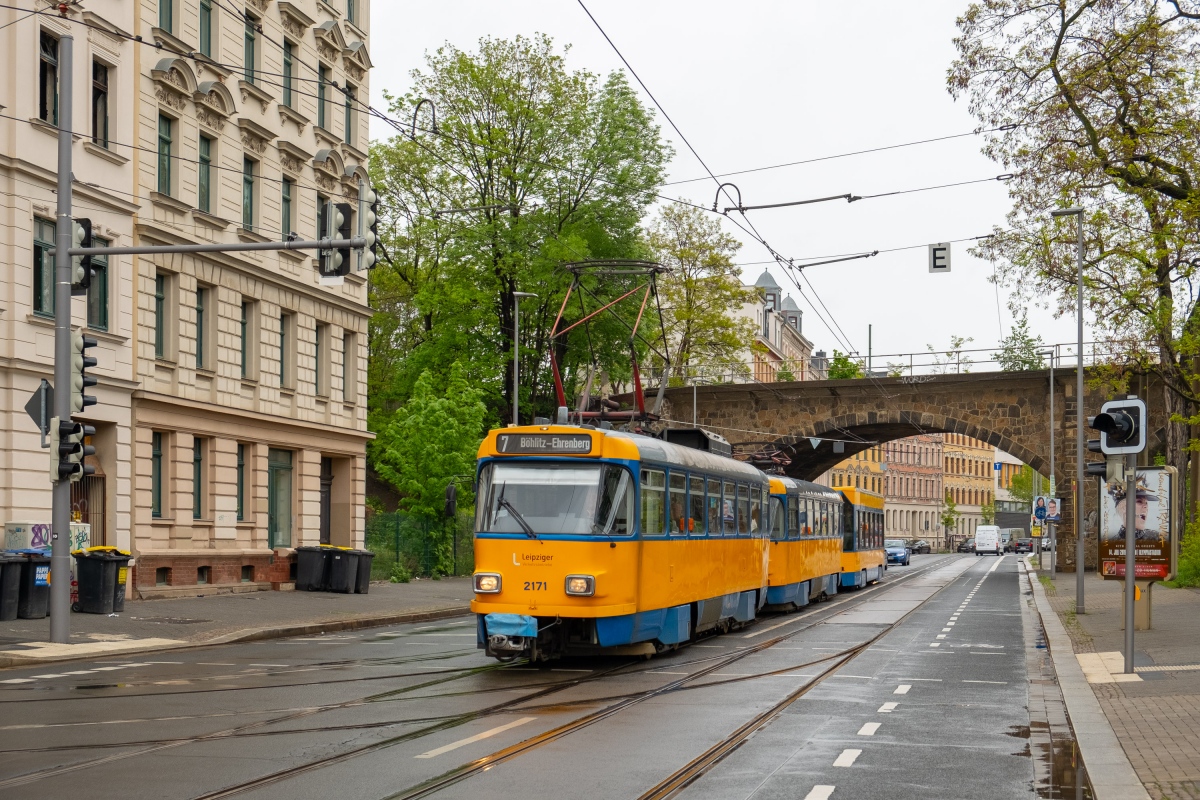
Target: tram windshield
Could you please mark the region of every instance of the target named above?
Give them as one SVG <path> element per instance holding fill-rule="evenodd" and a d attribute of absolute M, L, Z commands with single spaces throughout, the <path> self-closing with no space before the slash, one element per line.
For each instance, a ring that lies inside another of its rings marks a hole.
<path fill-rule="evenodd" d="M 633 520 L 633 489 L 631 475 L 627 470 L 611 465 L 585 465 L 575 464 L 494 462 L 485 466 L 480 475 L 476 528 L 478 532 L 522 533 L 524 529 L 506 506 L 512 506 L 536 534 L 571 534 L 624 535 L 630 533 Z M 502 489 L 505 503 L 499 503 Z"/>

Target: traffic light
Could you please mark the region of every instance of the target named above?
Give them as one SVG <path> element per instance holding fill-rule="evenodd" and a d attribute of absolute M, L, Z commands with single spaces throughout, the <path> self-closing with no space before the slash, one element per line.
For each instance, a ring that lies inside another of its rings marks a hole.
<path fill-rule="evenodd" d="M 55 418 L 52 425 L 52 453 L 57 454 L 57 469 L 52 471 L 52 480 L 60 481 L 64 480 L 77 481 L 87 475 L 94 474 L 96 468 L 85 464 L 85 457 L 95 455 L 95 447 L 85 444 L 86 437 L 94 436 L 96 430 L 91 426 L 69 420 L 62 420 Z"/>
<path fill-rule="evenodd" d="M 349 274 L 351 249 L 347 243 L 351 236 L 351 208 L 349 204 L 328 202 L 326 209 L 326 230 L 322 232 L 323 237 L 332 240 L 330 249 L 323 251 L 320 260 L 320 273 L 323 278 L 342 277 Z"/>
<path fill-rule="evenodd" d="M 91 281 L 91 256 L 75 256 L 71 258 L 72 272 L 72 296 L 86 295 Z M 90 219 L 80 218 L 72 220 L 72 248 L 89 248 L 94 246 L 92 232 L 92 225 Z"/>
<path fill-rule="evenodd" d="M 359 200 L 359 226 L 361 235 L 366 239 L 366 247 L 359 251 L 358 271 L 372 268 L 378 260 L 378 249 L 379 245 L 378 230 L 379 197 L 370 185 L 364 183 Z"/>
<path fill-rule="evenodd" d="M 1145 402 L 1131 395 L 1125 399 L 1109 401 L 1102 406 L 1101 413 L 1089 420 L 1089 426 L 1101 432 L 1100 450 L 1108 456 L 1142 453 L 1146 445 L 1146 409 Z"/>
<path fill-rule="evenodd" d="M 1089 477 L 1094 477 L 1107 478 L 1109 468 L 1109 460 L 1104 461 L 1098 461 L 1086 462 L 1085 467 L 1085 474 Z M 1088 451 L 1096 453 L 1102 452 L 1100 439 L 1089 439 L 1086 444 Z M 1089 426 L 1091 426 L 1095 418 L 1093 417 L 1088 419 Z"/>
<path fill-rule="evenodd" d="M 97 378 L 86 373 L 88 369 L 97 366 L 98 362 L 96 358 L 87 354 L 88 350 L 97 346 L 98 342 L 93 338 L 84 336 L 81 332 L 75 331 L 72 338 L 71 385 L 71 404 L 72 414 L 80 413 L 88 406 L 95 405 L 97 401 L 96 397 L 85 394 L 86 389 L 97 385 Z"/>

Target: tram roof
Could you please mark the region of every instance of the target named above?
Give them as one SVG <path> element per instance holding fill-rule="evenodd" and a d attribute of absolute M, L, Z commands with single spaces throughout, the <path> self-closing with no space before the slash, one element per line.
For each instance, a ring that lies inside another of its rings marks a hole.
<path fill-rule="evenodd" d="M 838 492 L 829 487 L 811 482 L 795 479 L 788 476 L 776 476 L 771 476 L 772 482 L 779 481 L 787 494 L 798 496 L 813 497 L 840 501 L 841 497 Z"/>

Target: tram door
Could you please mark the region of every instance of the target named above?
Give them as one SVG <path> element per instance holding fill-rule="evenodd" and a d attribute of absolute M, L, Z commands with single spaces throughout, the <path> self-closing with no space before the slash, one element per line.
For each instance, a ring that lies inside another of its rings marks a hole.
<path fill-rule="evenodd" d="M 331 517 L 333 473 L 332 458 L 322 457 L 321 461 L 320 482 L 320 544 L 331 544 Z"/>

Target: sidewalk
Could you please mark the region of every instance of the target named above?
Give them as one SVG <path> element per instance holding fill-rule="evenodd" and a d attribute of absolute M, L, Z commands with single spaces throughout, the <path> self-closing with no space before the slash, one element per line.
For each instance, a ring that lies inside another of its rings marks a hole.
<path fill-rule="evenodd" d="M 368 595 L 316 592 L 274 591 L 146 601 L 128 600 L 123 613 L 111 616 L 76 613 L 71 614 L 71 645 L 48 645 L 49 619 L 0 621 L 0 667 L 20 666 L 115 653 L 128 653 L 341 630 L 466 614 L 472 597 L 470 577 L 415 581 L 408 584 L 372 583 Z"/>
<path fill-rule="evenodd" d="M 1047 598 L 1066 628 L 1078 660 L 1102 710 L 1142 782 L 1153 800 L 1200 800 L 1200 591 L 1193 589 L 1171 589 L 1156 584 L 1153 589 L 1153 629 L 1135 633 L 1135 677 L 1124 676 L 1121 582 L 1102 580 L 1091 572 L 1085 577 L 1085 615 L 1074 614 L 1076 578 L 1074 574 L 1060 574 L 1046 590 Z"/>

